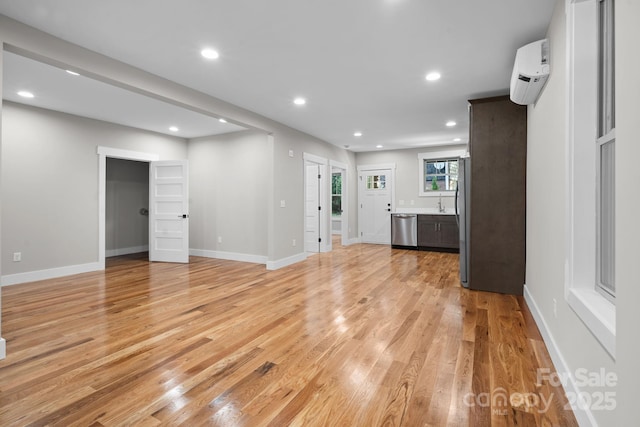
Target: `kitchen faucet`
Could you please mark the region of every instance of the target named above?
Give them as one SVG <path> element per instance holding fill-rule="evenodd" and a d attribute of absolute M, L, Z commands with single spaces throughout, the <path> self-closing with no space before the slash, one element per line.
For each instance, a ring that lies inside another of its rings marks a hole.
<path fill-rule="evenodd" d="M 444 213 L 446 209 L 445 208 L 442 203 L 442 197 L 440 193 L 439 195 L 438 210 L 440 213 Z"/>

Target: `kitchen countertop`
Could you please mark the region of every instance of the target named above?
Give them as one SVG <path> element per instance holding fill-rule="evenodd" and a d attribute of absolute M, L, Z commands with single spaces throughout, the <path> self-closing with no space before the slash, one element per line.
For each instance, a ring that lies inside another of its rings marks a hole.
<path fill-rule="evenodd" d="M 455 215 L 454 208 L 446 208 L 444 212 L 440 212 L 437 208 L 398 208 L 392 213 L 405 214 L 419 214 L 442 215 Z"/>

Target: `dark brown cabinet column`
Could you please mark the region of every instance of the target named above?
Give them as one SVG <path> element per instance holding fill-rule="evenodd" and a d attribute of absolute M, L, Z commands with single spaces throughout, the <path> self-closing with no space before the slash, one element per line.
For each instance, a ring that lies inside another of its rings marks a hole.
<path fill-rule="evenodd" d="M 527 144 L 526 107 L 514 104 L 506 97 L 500 97 L 470 100 L 470 131 L 471 187 L 469 213 L 470 217 L 469 284 L 470 289 L 522 295 L 525 277 L 526 155 Z"/>

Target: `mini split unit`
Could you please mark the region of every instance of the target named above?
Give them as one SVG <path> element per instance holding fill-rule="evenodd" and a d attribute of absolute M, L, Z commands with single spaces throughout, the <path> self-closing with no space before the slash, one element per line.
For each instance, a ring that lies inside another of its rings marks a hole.
<path fill-rule="evenodd" d="M 549 76 L 549 44 L 547 39 L 543 39 L 526 45 L 517 50 L 515 61 L 510 84 L 510 98 L 514 103 L 522 105 L 534 104 L 537 100 Z"/>

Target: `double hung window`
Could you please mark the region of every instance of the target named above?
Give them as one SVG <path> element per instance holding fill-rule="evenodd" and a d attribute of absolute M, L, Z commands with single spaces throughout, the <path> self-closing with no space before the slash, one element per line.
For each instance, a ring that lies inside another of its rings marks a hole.
<path fill-rule="evenodd" d="M 597 278 L 596 283 L 597 289 L 610 299 L 615 297 L 615 152 L 615 79 L 614 70 L 615 60 L 614 27 L 614 0 L 599 0 L 598 11 L 598 128 L 596 143 L 597 175 Z"/>

